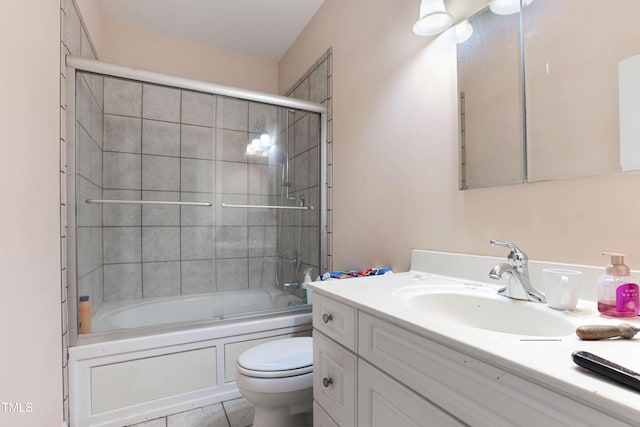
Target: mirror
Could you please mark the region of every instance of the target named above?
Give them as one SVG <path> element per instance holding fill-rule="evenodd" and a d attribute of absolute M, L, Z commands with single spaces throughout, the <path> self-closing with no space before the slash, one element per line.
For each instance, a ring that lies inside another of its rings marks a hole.
<path fill-rule="evenodd" d="M 519 30 L 520 14 L 494 15 L 487 7 L 469 18 L 474 30 L 470 40 L 458 45 L 458 75 L 459 93 L 465 92 L 460 104 L 461 188 L 474 188 L 611 173 L 640 169 L 640 121 L 636 117 L 640 110 L 640 28 L 636 22 L 640 12 L 640 2 L 636 0 L 619 0 L 604 3 L 598 0 L 523 0 L 522 35 Z M 518 75 L 523 70 L 524 86 L 514 91 L 514 75 Z M 511 56 L 504 56 L 505 45 L 515 47 L 518 62 Z M 524 50 L 522 70 L 518 66 L 521 41 Z M 526 120 L 521 106 L 524 98 L 526 107 Z M 526 136 L 517 135 L 517 130 L 526 129 Z M 514 168 L 519 159 L 520 177 Z M 485 77 L 491 68 L 491 77 Z"/>
<path fill-rule="evenodd" d="M 522 75 L 520 48 L 520 22 L 519 13 L 507 15 L 494 14 L 488 5 L 468 19 L 472 33 L 469 38 L 458 38 L 457 56 L 460 158 L 460 189 L 486 187 L 523 182 L 524 174 Z"/>

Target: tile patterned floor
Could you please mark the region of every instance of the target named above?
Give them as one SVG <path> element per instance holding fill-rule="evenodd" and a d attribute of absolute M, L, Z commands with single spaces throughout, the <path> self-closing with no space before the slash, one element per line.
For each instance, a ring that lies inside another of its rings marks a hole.
<path fill-rule="evenodd" d="M 199 408 L 129 426 L 127 427 L 252 427 L 252 422 L 254 414 L 253 405 L 243 398 L 236 399 Z M 313 423 L 311 413 L 307 418 L 305 425 L 299 427 L 312 427 Z"/>
<path fill-rule="evenodd" d="M 129 426 L 130 427 L 251 427 L 251 423 L 254 415 L 253 406 L 243 398 L 236 399 L 187 411 Z"/>

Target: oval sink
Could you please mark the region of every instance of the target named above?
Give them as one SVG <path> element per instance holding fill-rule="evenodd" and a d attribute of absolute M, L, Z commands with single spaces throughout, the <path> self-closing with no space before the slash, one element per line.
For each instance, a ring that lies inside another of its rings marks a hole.
<path fill-rule="evenodd" d="M 561 312 L 554 311 L 545 305 L 533 302 L 514 300 L 496 295 L 494 289 L 491 293 L 483 289 L 479 293 L 477 289 L 463 290 L 445 290 L 440 286 L 437 290 L 424 289 L 420 290 L 410 290 L 401 297 L 405 304 L 427 316 L 470 327 L 496 332 L 519 335 L 547 337 L 570 335 L 574 333 L 576 326 Z"/>

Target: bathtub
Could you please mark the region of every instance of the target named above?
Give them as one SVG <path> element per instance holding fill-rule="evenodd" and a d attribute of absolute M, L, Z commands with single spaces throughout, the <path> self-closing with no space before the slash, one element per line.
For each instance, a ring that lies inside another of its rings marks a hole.
<path fill-rule="evenodd" d="M 68 366 L 70 387 L 69 406 L 71 426 L 98 426 L 107 427 L 125 426 L 240 397 L 235 382 L 235 366 L 238 356 L 245 350 L 257 344 L 286 337 L 311 335 L 311 307 L 299 305 L 300 299 L 292 295 L 259 290 L 245 290 L 166 298 L 152 298 L 129 303 L 104 303 L 93 316 L 94 333 L 79 337 L 79 345 L 68 348 Z"/>
<path fill-rule="evenodd" d="M 122 329 L 137 328 L 184 322 L 193 322 L 207 320 L 220 320 L 232 316 L 261 313 L 271 310 L 281 309 L 301 304 L 301 299 L 292 294 L 260 289 L 244 289 L 246 290 L 224 291 L 213 293 L 180 296 L 147 298 L 133 301 L 118 301 L 102 303 L 97 311 L 92 315 L 92 332 L 101 332 Z"/>

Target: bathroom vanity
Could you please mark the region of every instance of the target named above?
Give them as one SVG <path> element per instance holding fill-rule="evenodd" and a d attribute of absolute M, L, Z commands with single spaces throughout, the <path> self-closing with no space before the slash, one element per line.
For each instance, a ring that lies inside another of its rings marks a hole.
<path fill-rule="evenodd" d="M 314 427 L 381 426 L 435 426 L 624 426 L 640 424 L 639 393 L 577 367 L 571 359 L 571 352 L 585 349 L 636 371 L 640 365 L 638 340 L 624 340 L 591 342 L 581 341 L 574 334 L 575 326 L 587 324 L 616 324 L 622 322 L 599 317 L 594 302 L 583 298 L 574 312 L 555 311 L 544 304 L 512 300 L 496 295 L 498 285 L 417 271 L 414 267 L 426 265 L 424 260 L 416 261 L 414 252 L 411 272 L 374 277 L 314 283 L 313 331 L 314 347 Z M 471 262 L 481 266 L 484 258 L 489 271 L 490 257 L 475 257 Z M 417 257 L 429 257 L 430 253 L 422 252 Z"/>

